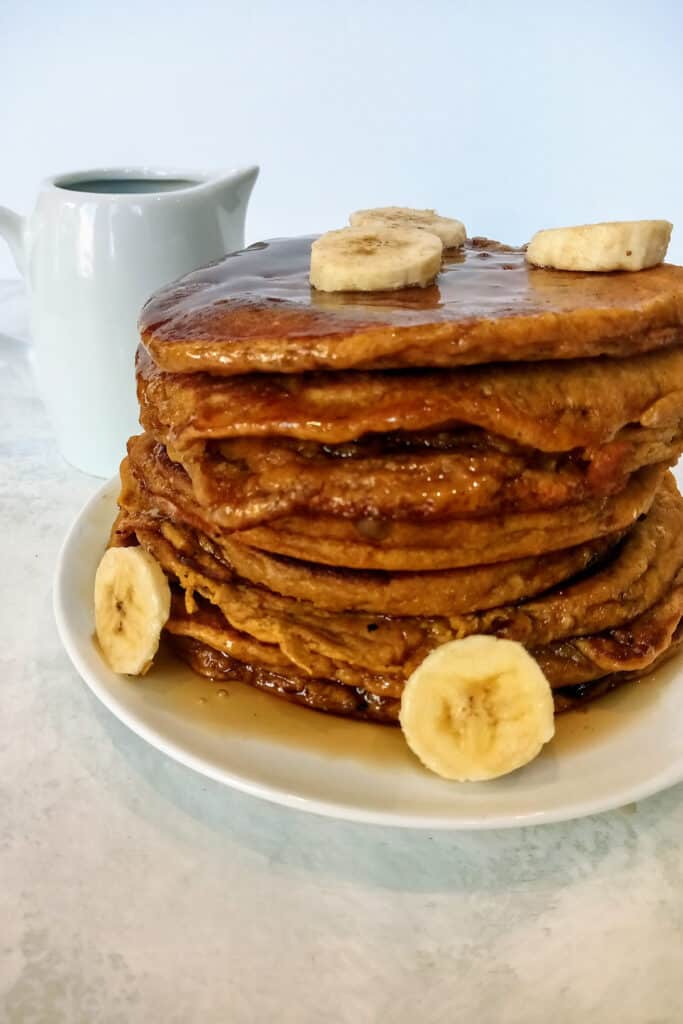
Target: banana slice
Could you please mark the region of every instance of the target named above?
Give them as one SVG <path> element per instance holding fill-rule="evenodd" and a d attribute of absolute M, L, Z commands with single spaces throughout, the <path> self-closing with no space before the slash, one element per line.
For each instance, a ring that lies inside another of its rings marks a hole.
<path fill-rule="evenodd" d="M 400 722 L 407 743 L 425 766 L 444 778 L 460 781 L 480 781 L 492 779 L 513 771 L 531 761 L 554 735 L 554 713 L 551 689 L 539 665 L 519 643 L 490 636 L 476 635 L 446 643 L 432 651 L 407 680 L 401 701 Z"/>
<path fill-rule="evenodd" d="M 638 221 L 610 222 L 564 228 L 541 230 L 534 235 L 527 248 L 526 255 L 527 261 L 540 267 L 587 272 L 636 271 L 651 267 L 663 261 L 665 257 L 673 225 L 666 220 L 643 220 Z"/>
<path fill-rule="evenodd" d="M 108 549 L 100 562 L 95 577 L 94 597 L 96 632 L 105 660 L 115 672 L 142 676 L 147 672 L 158 649 L 161 631 L 169 617 L 171 596 L 169 583 L 161 567 L 151 554 L 141 547 L 116 547 Z"/>
<path fill-rule="evenodd" d="M 393 290 L 411 286 L 426 286 L 434 280 L 441 267 L 442 245 L 438 237 L 416 228 L 383 226 L 375 228 L 351 227 L 328 232 L 313 243 L 311 253 L 310 281 L 312 286 L 324 292 Z"/>
<path fill-rule="evenodd" d="M 445 248 L 459 247 L 464 244 L 466 237 L 466 229 L 461 221 L 440 216 L 434 210 L 426 209 L 425 210 L 397 207 L 386 207 L 356 211 L 350 215 L 350 225 L 367 228 L 394 227 L 413 227 L 428 231 L 440 238 Z"/>

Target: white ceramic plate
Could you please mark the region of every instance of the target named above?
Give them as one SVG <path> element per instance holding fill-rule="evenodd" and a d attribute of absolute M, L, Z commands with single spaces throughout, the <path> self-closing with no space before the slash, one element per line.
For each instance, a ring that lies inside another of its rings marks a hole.
<path fill-rule="evenodd" d="M 144 680 L 117 676 L 105 665 L 93 637 L 92 589 L 95 570 L 104 549 L 114 515 L 119 483 L 117 479 L 104 486 L 81 511 L 65 541 L 58 563 L 55 585 L 55 613 L 62 641 L 75 667 L 98 698 L 128 727 L 167 755 L 209 777 L 253 795 L 310 812 L 369 823 L 429 829 L 477 829 L 519 826 L 564 820 L 602 811 L 644 798 L 683 779 L 683 660 L 679 657 L 642 683 L 626 686 L 587 708 L 558 718 L 556 738 L 536 761 L 510 776 L 484 784 L 447 783 L 424 770 L 404 745 L 400 730 L 339 719 L 305 710 L 237 683 L 218 684 L 198 678 L 186 666 L 164 653 Z"/>

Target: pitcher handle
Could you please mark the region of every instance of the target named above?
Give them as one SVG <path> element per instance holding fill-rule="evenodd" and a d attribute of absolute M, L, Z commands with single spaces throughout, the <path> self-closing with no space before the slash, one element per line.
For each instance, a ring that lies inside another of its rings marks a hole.
<path fill-rule="evenodd" d="M 4 238 L 8 244 L 19 272 L 23 276 L 25 272 L 25 220 L 18 214 L 6 207 L 0 205 L 0 237 Z"/>

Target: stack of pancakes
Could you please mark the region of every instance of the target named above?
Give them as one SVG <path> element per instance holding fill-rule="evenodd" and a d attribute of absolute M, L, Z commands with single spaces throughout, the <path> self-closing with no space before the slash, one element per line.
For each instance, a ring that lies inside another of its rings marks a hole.
<path fill-rule="evenodd" d="M 536 658 L 554 689 L 556 709 L 561 711 L 653 668 L 680 643 L 683 611 L 683 504 L 669 469 L 683 449 L 683 269 L 665 264 L 639 273 L 587 274 L 531 269 L 520 252 L 479 238 L 446 257 L 435 285 L 391 293 L 318 294 L 308 284 L 311 238 L 262 243 L 190 275 L 156 294 L 144 309 L 137 373 L 143 435 L 132 438 L 121 471 L 123 485 L 112 544 L 141 544 L 156 557 L 173 583 L 172 613 L 165 629 L 178 653 L 205 677 L 243 681 L 319 710 L 389 722 L 397 721 L 403 682 L 433 647 L 453 639 L 482 632 L 521 641 Z"/>

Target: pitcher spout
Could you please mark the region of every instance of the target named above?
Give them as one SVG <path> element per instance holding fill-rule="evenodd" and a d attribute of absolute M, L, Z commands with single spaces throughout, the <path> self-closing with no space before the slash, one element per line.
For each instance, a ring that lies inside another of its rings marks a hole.
<path fill-rule="evenodd" d="M 259 173 L 259 168 L 256 164 L 248 167 L 214 175 L 213 185 L 216 195 L 223 207 L 233 214 L 240 213 L 245 216 L 248 202 Z"/>
<path fill-rule="evenodd" d="M 226 251 L 234 251 L 244 246 L 244 231 L 248 202 L 259 172 L 257 164 L 247 167 L 213 174 L 209 180 L 209 194 L 218 207 L 219 216 L 222 223 Z"/>

